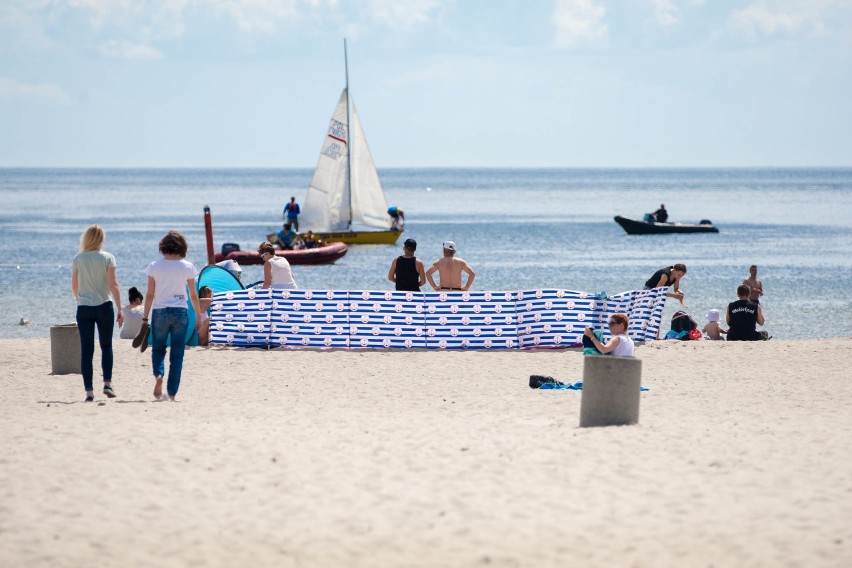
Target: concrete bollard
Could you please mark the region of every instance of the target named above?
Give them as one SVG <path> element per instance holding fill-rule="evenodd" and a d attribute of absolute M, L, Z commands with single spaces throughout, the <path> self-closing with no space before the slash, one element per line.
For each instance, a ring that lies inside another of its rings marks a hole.
<path fill-rule="evenodd" d="M 638 424 L 639 419 L 640 394 L 641 386 L 641 360 L 631 357 L 606 356 L 584 356 L 584 367 L 580 419 L 580 427 L 587 427 Z"/>
<path fill-rule="evenodd" d="M 79 333 L 76 324 L 64 324 L 66 325 L 52 326 L 50 330 L 52 374 L 56 375 L 67 374 L 81 374 L 81 347 Z"/>

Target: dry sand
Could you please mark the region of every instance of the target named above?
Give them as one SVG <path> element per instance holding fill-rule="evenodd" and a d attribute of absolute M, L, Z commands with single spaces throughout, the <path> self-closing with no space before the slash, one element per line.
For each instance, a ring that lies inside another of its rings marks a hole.
<path fill-rule="evenodd" d="M 188 351 L 178 403 L 152 402 L 149 352 L 141 354 L 124 341 L 117 342 L 114 386 L 120 397 L 85 405 L 80 375 L 51 376 L 49 340 L 1 340 L 0 347 L 3 452 L 0 456 L 0 565 L 5 566 L 746 566 L 851 566 L 852 556 L 852 338 L 826 341 L 714 342 L 657 342 L 638 348 L 645 386 L 639 426 L 578 429 L 581 392 L 529 390 L 528 375 L 535 373 L 580 381 L 583 355 L 576 351 L 526 352 L 330 352 L 196 348 Z"/>

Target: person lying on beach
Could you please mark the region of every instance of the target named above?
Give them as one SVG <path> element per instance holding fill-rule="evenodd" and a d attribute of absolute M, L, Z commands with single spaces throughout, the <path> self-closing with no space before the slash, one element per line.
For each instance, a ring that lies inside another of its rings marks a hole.
<path fill-rule="evenodd" d="M 722 340 L 724 335 L 728 333 L 728 331 L 722 328 L 719 322 L 720 320 L 720 315 L 719 311 L 715 309 L 711 309 L 706 315 L 707 323 L 702 330 L 710 340 Z"/>
<path fill-rule="evenodd" d="M 610 330 L 611 338 L 607 343 L 603 343 L 595 336 L 593 327 L 587 327 L 584 333 L 585 337 L 589 339 L 596 349 L 603 354 L 609 354 L 614 356 L 629 357 L 633 357 L 634 353 L 634 344 L 631 338 L 627 334 L 627 330 L 629 323 L 628 317 L 624 314 L 616 313 L 609 318 L 608 325 Z"/>
<path fill-rule="evenodd" d="M 426 277 L 430 285 L 437 291 L 445 290 L 456 291 L 468 291 L 475 278 L 475 272 L 462 258 L 455 258 L 456 250 L 456 244 L 452 241 L 445 241 L 443 244 L 443 257 L 434 263 L 426 273 Z M 464 286 L 461 285 L 462 272 L 468 273 L 468 280 Z M 440 285 L 436 284 L 432 276 L 436 271 L 439 273 Z"/>

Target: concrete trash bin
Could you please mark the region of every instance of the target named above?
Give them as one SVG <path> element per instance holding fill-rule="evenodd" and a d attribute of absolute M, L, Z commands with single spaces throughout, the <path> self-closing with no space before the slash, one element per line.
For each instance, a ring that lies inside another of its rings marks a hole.
<path fill-rule="evenodd" d="M 66 325 L 52 326 L 50 330 L 52 374 L 56 375 L 67 374 L 81 374 L 81 347 L 79 334 L 76 324 L 64 324 Z"/>
<path fill-rule="evenodd" d="M 583 384 L 581 402 L 580 427 L 638 424 L 639 414 L 641 383 L 641 360 L 631 357 L 617 357 L 616 356 L 586 356 L 584 362 Z"/>

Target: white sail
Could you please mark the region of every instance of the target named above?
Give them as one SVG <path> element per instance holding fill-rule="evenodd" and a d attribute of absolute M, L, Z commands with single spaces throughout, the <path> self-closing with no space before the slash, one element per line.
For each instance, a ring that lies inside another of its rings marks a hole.
<path fill-rule="evenodd" d="M 350 151 L 351 155 L 350 165 L 351 169 L 351 211 L 353 223 L 362 223 L 368 226 L 386 229 L 390 229 L 391 221 L 387 211 L 388 207 L 381 184 L 354 102 L 352 107 L 350 131 L 351 137 Z"/>
<path fill-rule="evenodd" d="M 322 232 L 348 230 L 351 216 L 350 207 L 348 166 L 349 158 L 349 131 L 347 117 L 348 93 L 344 88 L 331 118 L 318 160 L 315 172 L 309 187 L 299 219 L 300 229 Z"/>

